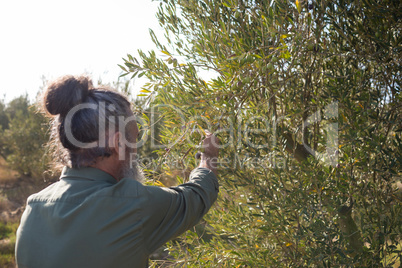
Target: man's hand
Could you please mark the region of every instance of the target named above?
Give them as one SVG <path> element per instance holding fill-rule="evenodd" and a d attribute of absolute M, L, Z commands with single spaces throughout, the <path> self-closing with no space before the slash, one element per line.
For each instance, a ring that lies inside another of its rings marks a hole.
<path fill-rule="evenodd" d="M 215 173 L 216 176 L 217 174 L 218 157 L 219 153 L 219 142 L 218 138 L 207 130 L 205 130 L 206 134 L 206 137 L 203 142 L 203 147 L 204 151 L 201 155 L 201 161 L 199 167 L 204 167 L 209 169 Z"/>

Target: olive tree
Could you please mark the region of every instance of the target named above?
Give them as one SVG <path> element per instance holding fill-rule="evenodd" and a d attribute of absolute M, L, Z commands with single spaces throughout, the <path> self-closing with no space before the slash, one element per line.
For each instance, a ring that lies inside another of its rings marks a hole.
<path fill-rule="evenodd" d="M 163 0 L 157 15 L 160 25 L 167 30 L 163 41 L 151 31 L 151 37 L 160 51 L 139 52 L 140 59 L 128 55 L 120 67 L 129 75 L 148 78 L 141 92 L 165 123 L 161 131 L 161 142 L 167 146 L 159 149 L 159 163 L 165 173 L 175 176 L 174 170 L 188 170 L 196 165 L 193 152 L 197 151 L 205 127 L 215 132 L 221 140 L 220 166 L 219 173 L 221 188 L 219 200 L 200 226 L 169 245 L 172 262 L 199 267 L 268 267 L 299 266 L 324 267 L 341 266 L 398 266 L 401 258 L 401 194 L 400 186 L 402 161 L 401 130 L 401 25 L 402 7 L 399 1 L 303 1 L 207 0 L 199 1 Z M 148 171 L 156 181 L 162 174 Z M 152 118 L 147 117 L 148 127 L 152 129 Z M 186 179 L 178 175 L 178 182 Z"/>
<path fill-rule="evenodd" d="M 44 116 L 38 112 L 37 108 L 30 102 L 27 95 L 23 95 L 14 99 L 4 106 L 3 112 L 4 116 L 3 123 L 5 121 L 4 128 L 0 126 L 0 154 L 6 161 L 11 169 L 17 171 L 21 175 L 26 175 L 36 177 L 40 182 L 43 178 L 43 172 L 49 168 L 49 156 L 46 154 L 47 150 L 45 145 L 48 140 L 49 136 L 47 131 L 48 125 Z"/>

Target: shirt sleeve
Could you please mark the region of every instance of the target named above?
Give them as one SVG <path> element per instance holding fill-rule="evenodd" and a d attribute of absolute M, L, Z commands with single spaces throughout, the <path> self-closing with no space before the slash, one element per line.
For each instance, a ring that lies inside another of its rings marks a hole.
<path fill-rule="evenodd" d="M 143 232 L 143 236 L 146 242 L 149 253 L 153 252 L 166 242 L 187 230 L 199 222 L 199 221 L 208 211 L 217 198 L 219 185 L 215 175 L 212 171 L 206 168 L 196 168 L 191 172 L 189 182 L 183 184 L 176 187 L 166 188 L 150 186 L 144 186 L 144 190 L 147 197 L 145 206 L 143 212 Z"/>

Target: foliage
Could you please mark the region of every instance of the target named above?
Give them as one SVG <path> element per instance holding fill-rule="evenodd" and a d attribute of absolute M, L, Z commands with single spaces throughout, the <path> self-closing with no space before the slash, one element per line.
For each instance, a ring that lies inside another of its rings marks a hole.
<path fill-rule="evenodd" d="M 3 267 L 15 267 L 14 255 L 14 251 L 16 238 L 15 234 L 19 224 L 17 223 L 6 223 L 0 222 L 0 266 Z"/>
<path fill-rule="evenodd" d="M 49 138 L 47 121 L 43 115 L 39 113 L 35 107 L 30 104 L 27 94 L 14 99 L 4 107 L 3 112 L 6 116 L 7 128 L 1 130 L 0 143 L 1 145 L 0 154 L 7 162 L 10 168 L 15 170 L 22 174 L 32 176 L 38 178 L 42 178 L 43 172 L 49 168 L 48 165 L 49 161 L 48 157 L 45 153 L 46 149 L 45 145 Z"/>
<path fill-rule="evenodd" d="M 9 121 L 7 115 L 5 111 L 6 106 L 4 102 L 4 100 L 0 100 L 0 129 L 4 129 L 8 128 L 8 125 Z"/>
<path fill-rule="evenodd" d="M 178 244 L 170 243 L 170 252 L 180 263 L 197 267 L 269 267 L 304 266 L 314 267 L 363 266 L 391 266 L 400 264 L 401 218 L 401 195 L 396 186 L 401 179 L 402 160 L 400 71 L 401 47 L 401 3 L 397 1 L 299 1 L 209 0 L 197 1 L 163 0 L 157 15 L 160 23 L 166 30 L 167 45 L 162 44 L 151 30 L 151 37 L 163 55 L 157 56 L 153 50 L 147 53 L 139 51 L 140 60 L 128 55 L 121 68 L 133 77 L 146 76 L 149 81 L 140 92 L 153 107 L 157 106 L 164 121 L 161 138 L 168 148 L 159 150 L 160 165 L 167 174 L 173 174 L 175 169 L 191 169 L 196 163 L 186 155 L 197 147 L 202 136 L 202 129 L 207 128 L 217 133 L 222 142 L 220 175 L 221 193 L 217 204 L 205 218 L 208 223 L 206 230 L 214 235 L 211 239 L 204 239 L 194 232 L 188 232 Z M 209 70 L 210 81 L 204 81 L 200 75 L 200 69 Z M 168 158 L 177 160 L 175 167 L 165 164 Z M 148 172 L 157 179 L 160 174 Z"/>
<path fill-rule="evenodd" d="M 0 223 L 0 240 L 6 239 L 8 238 L 15 241 L 15 234 L 18 227 L 18 223 L 12 223 L 8 224 L 1 222 Z"/>

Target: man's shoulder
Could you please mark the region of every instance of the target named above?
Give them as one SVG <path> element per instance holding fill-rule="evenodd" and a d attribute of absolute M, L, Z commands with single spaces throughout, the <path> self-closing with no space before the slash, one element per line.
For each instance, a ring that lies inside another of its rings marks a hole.
<path fill-rule="evenodd" d="M 81 203 L 85 200 L 89 200 L 93 198 L 105 197 L 114 198 L 134 198 L 138 196 L 139 191 L 139 187 L 142 187 L 141 183 L 134 180 L 125 179 L 115 184 L 101 183 L 93 183 L 95 184 L 88 183 L 85 185 L 76 185 L 60 180 L 48 186 L 40 191 L 29 196 L 27 200 L 28 203 L 41 202 L 55 202 L 62 201 L 76 203 Z"/>
<path fill-rule="evenodd" d="M 57 182 L 55 182 L 47 186 L 38 192 L 35 193 L 30 195 L 27 200 L 28 204 L 29 202 L 40 201 L 44 201 L 48 199 L 52 194 L 55 188 L 57 188 L 59 181 Z"/>
<path fill-rule="evenodd" d="M 96 193 L 96 195 L 101 196 L 105 196 L 106 195 L 111 197 L 122 198 L 133 198 L 138 196 L 141 191 L 140 189 L 144 186 L 139 182 L 135 180 L 126 178 L 119 181 L 119 182 L 104 188 Z"/>

